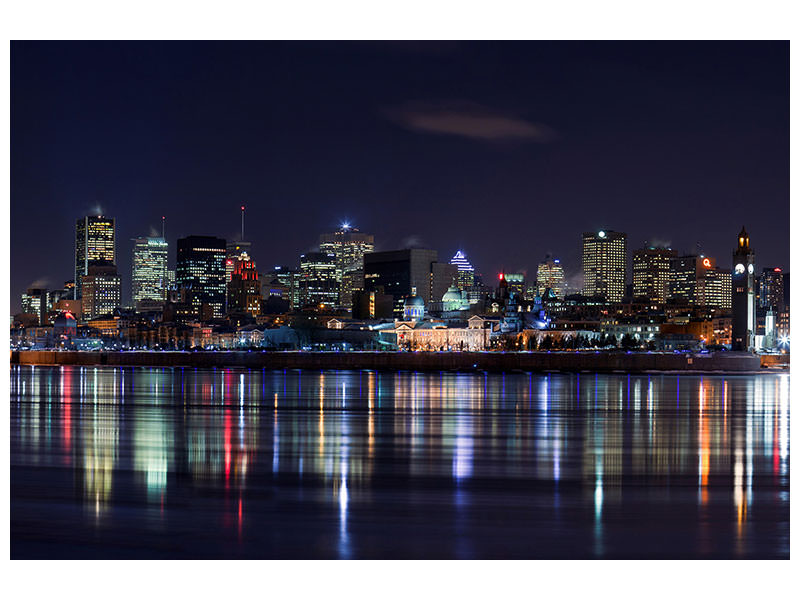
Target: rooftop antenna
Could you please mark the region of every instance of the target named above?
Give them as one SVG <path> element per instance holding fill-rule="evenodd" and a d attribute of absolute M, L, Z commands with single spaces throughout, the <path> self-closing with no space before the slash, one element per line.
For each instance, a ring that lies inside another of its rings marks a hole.
<path fill-rule="evenodd" d="M 245 211 L 245 207 L 243 204 L 241 207 L 241 240 L 243 243 L 244 239 L 244 233 Z"/>
<path fill-rule="evenodd" d="M 165 216 L 162 216 L 162 239 L 165 239 Z"/>

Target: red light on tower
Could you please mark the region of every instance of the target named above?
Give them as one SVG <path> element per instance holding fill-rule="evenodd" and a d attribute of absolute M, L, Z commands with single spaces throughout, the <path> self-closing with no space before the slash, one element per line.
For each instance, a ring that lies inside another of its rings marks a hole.
<path fill-rule="evenodd" d="M 503 273 L 499 273 L 499 280 L 503 280 L 504 279 L 504 275 Z"/>
<path fill-rule="evenodd" d="M 774 272 L 781 272 L 781 269 L 776 267 L 775 269 L 774 267 Z"/>

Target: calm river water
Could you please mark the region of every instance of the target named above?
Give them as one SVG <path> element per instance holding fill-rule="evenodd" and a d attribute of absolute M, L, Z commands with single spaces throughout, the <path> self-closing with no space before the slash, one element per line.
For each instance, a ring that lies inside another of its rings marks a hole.
<path fill-rule="evenodd" d="M 354 371 L 279 371 L 15 366 L 11 368 L 11 557 L 18 558 L 789 558 L 789 375 L 717 376 L 554 374 L 437 374 Z"/>

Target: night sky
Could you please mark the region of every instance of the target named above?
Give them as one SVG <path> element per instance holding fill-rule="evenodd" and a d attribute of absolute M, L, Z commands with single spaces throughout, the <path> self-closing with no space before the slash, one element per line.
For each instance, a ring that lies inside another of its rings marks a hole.
<path fill-rule="evenodd" d="M 780 42 L 440 42 L 247 42 L 14 42 L 11 51 L 11 310 L 18 312 L 21 291 L 35 283 L 54 289 L 73 277 L 75 219 L 96 210 L 117 218 L 117 261 L 123 280 L 123 300 L 130 298 L 131 238 L 160 230 L 160 217 L 165 214 L 173 269 L 176 238 L 193 234 L 239 239 L 240 205 L 247 205 L 247 231 L 260 272 L 279 264 L 296 265 L 299 254 L 312 248 L 321 232 L 335 230 L 344 219 L 375 236 L 379 251 L 417 245 L 435 248 L 446 261 L 460 248 L 490 283 L 500 269 L 532 272 L 547 252 L 561 258 L 569 275 L 579 272 L 581 232 L 603 228 L 628 232 L 629 254 L 646 241 L 667 243 L 681 252 L 700 250 L 727 265 L 740 227 L 748 227 L 758 266 L 789 266 L 789 43 Z"/>

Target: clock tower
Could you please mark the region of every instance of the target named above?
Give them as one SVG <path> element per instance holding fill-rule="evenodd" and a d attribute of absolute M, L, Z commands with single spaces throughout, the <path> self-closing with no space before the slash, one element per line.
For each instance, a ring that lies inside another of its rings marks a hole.
<path fill-rule="evenodd" d="M 739 351 L 749 351 L 753 349 L 755 340 L 755 274 L 754 253 L 750 246 L 749 236 L 743 226 L 738 236 L 738 243 L 733 255 L 732 290 L 732 350 Z"/>

